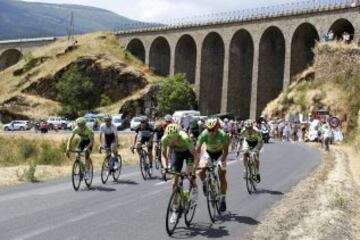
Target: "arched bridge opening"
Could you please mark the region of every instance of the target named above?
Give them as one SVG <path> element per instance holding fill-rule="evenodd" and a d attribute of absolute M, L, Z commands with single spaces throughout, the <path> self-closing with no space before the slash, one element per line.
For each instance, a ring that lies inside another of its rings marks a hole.
<path fill-rule="evenodd" d="M 176 46 L 175 53 L 175 73 L 185 73 L 188 81 L 193 84 L 195 82 L 196 60 L 197 52 L 196 48 L 196 44 L 193 38 L 189 35 L 183 35 L 179 40 Z"/>
<path fill-rule="evenodd" d="M 268 103 L 279 95 L 283 88 L 284 71 L 285 59 L 285 40 L 283 34 L 279 28 L 272 26 L 267 29 L 263 34 L 260 40 L 259 55 L 258 87 L 257 92 L 257 116 L 259 116 Z"/>
<path fill-rule="evenodd" d="M 254 44 L 251 36 L 249 32 L 245 30 L 238 30 L 233 37 L 230 44 L 229 78 L 228 87 L 228 101 L 227 111 L 232 113 L 236 116 L 242 119 L 246 119 L 249 118 L 250 114 L 251 90 L 252 84 L 253 57 L 254 59 Z"/>
<path fill-rule="evenodd" d="M 319 41 L 319 37 L 318 33 L 316 29 L 312 24 L 308 23 L 302 23 L 296 30 L 292 38 L 291 49 L 291 65 L 290 69 L 291 79 L 298 74 L 305 70 L 308 66 L 312 64 L 314 57 L 313 49 L 317 41 Z"/>
<path fill-rule="evenodd" d="M 15 49 L 9 49 L 5 51 L 0 55 L 0 71 L 1 71 L 15 64 L 21 59 L 22 55 L 22 54 L 19 50 Z"/>
<path fill-rule="evenodd" d="M 138 39 L 132 39 L 127 46 L 127 50 L 133 55 L 136 57 L 144 63 L 145 63 L 145 49 L 143 43 Z"/>
<path fill-rule="evenodd" d="M 150 49 L 149 62 L 149 66 L 153 69 L 156 74 L 164 76 L 168 76 L 169 75 L 170 67 L 170 46 L 167 40 L 163 37 L 157 37 L 153 42 Z"/>
<path fill-rule="evenodd" d="M 345 19 L 342 18 L 337 20 L 331 25 L 330 29 L 334 34 L 336 40 L 343 40 L 343 35 L 345 32 L 350 34 L 350 41 L 352 41 L 354 37 L 355 31 L 355 29 L 351 22 Z"/>
<path fill-rule="evenodd" d="M 224 43 L 221 37 L 218 33 L 212 32 L 207 35 L 203 42 L 202 49 L 201 58 L 200 85 L 200 109 L 202 114 L 209 115 L 221 112 L 221 98 L 223 77 L 224 57 Z"/>

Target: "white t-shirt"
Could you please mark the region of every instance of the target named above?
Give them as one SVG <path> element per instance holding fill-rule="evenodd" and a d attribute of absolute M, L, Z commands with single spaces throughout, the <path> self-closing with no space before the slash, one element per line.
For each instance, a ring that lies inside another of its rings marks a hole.
<path fill-rule="evenodd" d="M 100 132 L 105 134 L 106 135 L 115 134 L 115 135 L 117 134 L 117 130 L 116 128 L 113 124 L 109 127 L 106 126 L 106 123 L 102 123 L 104 124 L 101 124 L 100 128 Z"/>

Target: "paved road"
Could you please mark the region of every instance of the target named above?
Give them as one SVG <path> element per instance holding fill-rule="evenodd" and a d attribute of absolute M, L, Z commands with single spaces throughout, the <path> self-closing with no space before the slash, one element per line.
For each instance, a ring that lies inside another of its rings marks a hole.
<path fill-rule="evenodd" d="M 101 184 L 98 175 L 91 190 L 83 189 L 75 193 L 68 178 L 37 184 L 30 184 L 9 188 L 0 188 L 0 239 L 57 239 L 61 240 L 90 239 L 129 239 L 133 240 L 142 239 L 168 239 L 165 229 L 165 214 L 167 202 L 170 194 L 170 183 L 164 183 L 157 179 L 147 181 L 143 181 L 137 168 L 133 167 L 124 168 L 120 183 L 109 183 L 105 186 Z M 199 195 L 199 207 L 194 219 L 194 225 L 190 228 L 186 228 L 182 219 L 173 237 L 177 239 L 204 239 L 211 238 L 234 239 L 243 239 L 261 222 L 262 218 L 271 205 L 277 201 L 295 184 L 311 172 L 318 165 L 320 158 L 319 153 L 305 145 L 286 143 L 287 144 L 274 143 L 266 145 L 262 155 L 262 176 L 263 182 L 258 186 L 259 193 L 251 196 L 246 192 L 244 181 L 240 178 L 241 172 L 240 163 L 231 156 L 228 171 L 229 190 L 227 198 L 228 204 L 228 210 L 221 220 L 211 225 L 203 195 Z"/>

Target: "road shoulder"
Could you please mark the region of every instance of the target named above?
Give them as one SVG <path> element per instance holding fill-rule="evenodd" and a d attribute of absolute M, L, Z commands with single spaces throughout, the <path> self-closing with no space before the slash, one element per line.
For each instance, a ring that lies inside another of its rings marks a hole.
<path fill-rule="evenodd" d="M 351 171 L 349 156 L 341 146 L 334 146 L 329 154 L 321 150 L 322 159 L 318 168 L 305 179 L 295 186 L 273 207 L 269 211 L 265 216 L 262 222 L 255 230 L 250 239 L 325 239 L 329 240 L 336 239 L 353 239 L 356 233 L 354 224 L 357 207 L 357 201 L 359 197 L 358 189 Z"/>

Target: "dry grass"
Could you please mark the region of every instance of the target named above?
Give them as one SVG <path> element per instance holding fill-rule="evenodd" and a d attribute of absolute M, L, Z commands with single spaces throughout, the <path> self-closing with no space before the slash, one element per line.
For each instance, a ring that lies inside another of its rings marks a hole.
<path fill-rule="evenodd" d="M 6 139 L 10 142 L 15 142 L 20 139 L 25 139 L 40 143 L 49 143 L 54 146 L 58 146 L 68 139 L 69 135 L 65 134 L 57 133 L 42 134 L 30 133 L 22 136 L 6 133 L 2 133 L 0 136 Z M 62 177 L 70 175 L 72 163 L 71 161 L 67 161 L 61 166 L 37 166 L 35 174 L 35 179 L 41 181 Z M 29 166 L 23 164 L 22 165 L 9 167 L 0 167 L 0 186 L 5 186 L 23 183 L 21 177 Z M 130 148 L 133 144 L 134 136 L 131 134 L 119 134 L 120 147 L 119 152 L 122 157 L 124 166 L 137 164 L 138 160 L 138 156 L 131 153 Z M 100 171 L 104 156 L 98 152 L 98 146 L 99 137 L 96 133 L 95 139 L 97 142 L 93 150 L 92 157 L 95 171 Z"/>

